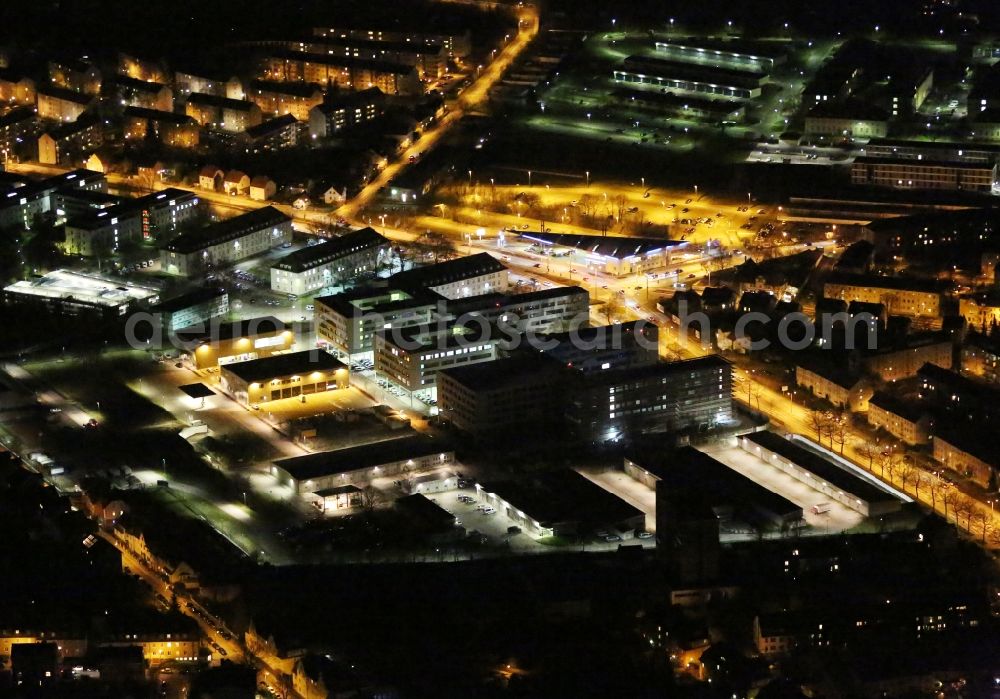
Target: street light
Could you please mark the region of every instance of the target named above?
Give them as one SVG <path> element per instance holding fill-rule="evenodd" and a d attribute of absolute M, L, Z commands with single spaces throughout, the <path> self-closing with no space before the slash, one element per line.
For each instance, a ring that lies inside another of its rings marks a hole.
<path fill-rule="evenodd" d="M 589 187 L 589 178 L 590 174 L 589 171 L 585 171 L 586 181 L 586 183 Z"/>
<path fill-rule="evenodd" d="M 528 186 L 531 187 L 531 185 L 532 171 L 530 170 L 527 171 L 528 181 Z"/>

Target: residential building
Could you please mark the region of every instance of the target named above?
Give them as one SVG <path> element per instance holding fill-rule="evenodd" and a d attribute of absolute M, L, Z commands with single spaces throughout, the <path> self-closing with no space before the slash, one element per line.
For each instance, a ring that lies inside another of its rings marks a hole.
<path fill-rule="evenodd" d="M 202 93 L 191 93 L 188 97 L 185 108 L 187 115 L 193 118 L 204 127 L 232 132 L 243 132 L 248 128 L 261 123 L 262 115 L 260 108 L 252 102 Z"/>
<path fill-rule="evenodd" d="M 277 191 L 277 185 L 273 180 L 266 176 L 260 175 L 251 179 L 248 193 L 251 199 L 257 201 L 267 201 L 273 199 Z"/>
<path fill-rule="evenodd" d="M 558 426 L 562 421 L 565 402 L 564 392 L 567 382 L 565 370 L 559 363 L 537 355 L 526 354 L 495 361 L 455 367 L 439 371 L 436 378 L 438 411 L 441 419 L 477 439 L 489 440 L 501 435 L 545 434 L 547 430 Z"/>
<path fill-rule="evenodd" d="M 230 308 L 228 293 L 223 289 L 208 287 L 201 287 L 190 292 L 160 302 L 150 308 L 150 312 L 160 317 L 162 326 L 169 334 L 184 329 L 197 328 L 216 318 L 221 318 L 228 315 Z"/>
<path fill-rule="evenodd" d="M 868 408 L 868 401 L 872 394 L 868 379 L 856 375 L 847 370 L 824 361 L 802 360 L 795 367 L 796 385 L 810 391 L 814 396 L 824 399 L 839 408 L 846 408 L 853 412 L 865 412 Z"/>
<path fill-rule="evenodd" d="M 142 108 L 166 112 L 172 112 L 174 105 L 173 92 L 167 85 L 156 82 L 150 82 L 123 75 L 114 76 L 114 88 L 122 105 Z"/>
<path fill-rule="evenodd" d="M 33 143 L 42 129 L 42 125 L 33 106 L 15 107 L 0 117 L 0 160 L 4 161 L 26 150 L 24 144 Z"/>
<path fill-rule="evenodd" d="M 0 187 L 0 228 L 19 226 L 30 230 L 37 215 L 52 211 L 54 196 L 57 192 L 69 190 L 103 192 L 107 192 L 107 180 L 103 174 L 79 169 L 36 181 L 26 179 L 8 183 Z"/>
<path fill-rule="evenodd" d="M 102 76 L 100 70 L 91 63 L 79 60 L 67 59 L 65 60 L 49 60 L 48 65 L 48 73 L 50 81 L 54 87 L 94 96 L 100 92 L 102 84 Z"/>
<path fill-rule="evenodd" d="M 293 115 L 298 121 L 308 121 L 310 109 L 321 104 L 324 98 L 323 90 L 320 84 L 255 80 L 251 83 L 247 99 L 255 103 L 264 114 L 281 115 Z"/>
<path fill-rule="evenodd" d="M 989 332 L 994 325 L 1000 322 L 1000 290 L 987 291 L 964 295 L 959 298 L 959 313 L 966 321 L 970 328 L 984 333 Z"/>
<path fill-rule="evenodd" d="M 465 27 L 449 27 L 453 31 L 440 32 L 429 32 L 425 31 L 428 26 L 440 27 L 436 24 L 430 25 L 415 17 L 410 20 L 411 27 L 402 28 L 397 20 L 404 19 L 398 16 L 390 23 L 367 22 L 351 23 L 351 19 L 345 15 L 340 18 L 336 26 L 316 28 L 312 29 L 315 36 L 327 38 L 339 37 L 357 39 L 368 39 L 383 42 L 392 42 L 421 43 L 427 45 L 441 45 L 451 58 L 466 58 L 472 53 L 471 32 Z"/>
<path fill-rule="evenodd" d="M 196 68 L 185 68 L 174 72 L 174 89 L 179 96 L 186 97 L 193 93 L 199 93 L 236 100 L 246 99 L 242 81 L 237 76 L 208 75 L 204 69 L 204 65 Z"/>
<path fill-rule="evenodd" d="M 309 38 L 302 40 L 284 42 L 283 49 L 318 54 L 336 55 L 385 61 L 414 66 L 421 80 L 432 81 L 437 79 L 447 72 L 447 53 L 442 45 L 408 41 L 389 41 L 357 37 L 330 36 Z"/>
<path fill-rule="evenodd" d="M 246 130 L 243 136 L 248 151 L 255 152 L 261 152 L 279 150 L 296 146 L 299 141 L 299 135 L 304 127 L 292 114 L 286 114 L 263 122 Z"/>
<path fill-rule="evenodd" d="M 422 94 L 422 88 L 417 71 L 413 66 L 388 61 L 295 51 L 279 50 L 273 52 L 264 62 L 263 78 L 267 80 L 314 83 L 324 86 L 357 89 L 377 87 L 387 95 L 414 96 Z"/>
<path fill-rule="evenodd" d="M 177 333 L 178 338 L 184 345 L 194 367 L 199 370 L 210 369 L 234 362 L 247 361 L 287 352 L 293 347 L 295 339 L 292 329 L 273 315 L 234 322 L 223 322 L 213 319 L 201 325 L 183 329 Z"/>
<path fill-rule="evenodd" d="M 870 399 L 867 420 L 873 428 L 883 430 L 894 437 L 910 445 L 927 444 L 930 440 L 933 421 L 930 415 L 916 404 L 899 399 L 887 392 L 877 390 Z"/>
<path fill-rule="evenodd" d="M 452 467 L 456 464 L 454 451 L 442 444 L 421 435 L 382 441 L 331 451 L 313 453 L 303 456 L 282 459 L 274 462 L 270 471 L 281 484 L 291 487 L 293 491 L 303 496 L 345 485 L 366 485 L 376 478 L 392 478 L 445 467 Z"/>
<path fill-rule="evenodd" d="M 315 328 L 318 341 L 329 345 L 334 351 L 352 358 L 357 355 L 374 351 L 375 333 L 387 328 L 399 329 L 429 324 L 436 315 L 436 310 L 443 307 L 444 298 L 433 292 L 416 290 L 411 292 L 392 286 L 385 288 L 363 287 L 335 295 L 315 298 Z"/>
<path fill-rule="evenodd" d="M 302 295 L 366 275 L 374 276 L 379 264 L 389 251 L 390 245 L 388 240 L 371 228 L 364 228 L 297 251 L 285 256 L 274 263 L 271 268 L 271 288 L 275 291 L 297 295 Z"/>
<path fill-rule="evenodd" d="M 51 87 L 38 88 L 36 99 L 36 103 L 38 118 L 56 120 L 64 122 L 71 122 L 77 119 L 94 103 L 96 98 L 91 94 L 78 92 L 67 89 Z"/>
<path fill-rule="evenodd" d="M 0 102 L 7 106 L 34 106 L 36 102 L 36 86 L 34 81 L 27 77 L 13 72 L 7 69 L 0 69 Z"/>
<path fill-rule="evenodd" d="M 998 184 L 998 174 L 997 165 L 993 163 L 967 163 L 943 161 L 859 157 L 854 160 L 851 169 L 851 183 L 857 185 L 870 185 L 898 189 L 925 189 L 958 190 L 991 193 Z"/>
<path fill-rule="evenodd" d="M 504 339 L 492 327 L 474 323 L 464 324 L 449 321 L 426 326 L 416 326 L 377 330 L 374 343 L 374 367 L 377 374 L 409 392 L 425 390 L 434 393 L 437 372 L 450 368 L 497 360 L 499 354 L 499 346 Z"/>
<path fill-rule="evenodd" d="M 907 336 L 902 347 L 890 347 L 862 357 L 861 363 L 866 371 L 877 376 L 881 381 L 892 382 L 916 376 L 919 369 L 928 363 L 947 369 L 952 369 L 955 346 L 950 336 L 943 332 L 930 332 Z"/>
<path fill-rule="evenodd" d="M 65 249 L 68 253 L 87 257 L 117 251 L 122 243 L 165 239 L 177 231 L 182 224 L 196 216 L 199 210 L 199 200 L 196 195 L 185 190 L 168 188 L 134 199 L 127 199 L 118 204 L 98 210 L 86 211 L 68 218 L 65 231 L 66 239 Z"/>
<path fill-rule="evenodd" d="M 161 249 L 161 269 L 168 274 L 189 276 L 210 267 L 228 264 L 265 252 L 292 240 L 292 227 L 290 218 L 273 207 L 267 206 L 180 236 L 170 241 Z"/>
<path fill-rule="evenodd" d="M 250 181 L 250 177 L 245 173 L 239 170 L 231 170 L 225 174 L 222 185 L 224 193 L 235 196 L 246 195 L 249 193 Z"/>
<path fill-rule="evenodd" d="M 379 88 L 374 87 L 354 92 L 337 93 L 327 98 L 325 102 L 310 109 L 308 121 L 310 136 L 314 139 L 327 138 L 354 127 L 374 121 L 383 115 L 385 95 Z"/>
<path fill-rule="evenodd" d="M 160 60 L 146 58 L 121 52 L 119 52 L 117 70 L 119 75 L 123 75 L 135 79 L 149 82 L 166 83 L 170 82 L 169 71 Z"/>
<path fill-rule="evenodd" d="M 206 165 L 199 171 L 198 180 L 198 187 L 212 191 L 221 191 L 225 176 L 225 172 L 221 169 L 213 165 Z"/>
<path fill-rule="evenodd" d="M 594 372 L 579 376 L 571 392 L 567 413 L 571 428 L 581 437 L 590 441 L 604 442 L 630 438 L 642 433 L 689 431 L 705 431 L 727 424 L 732 418 L 732 372 L 730 364 L 717 355 L 684 361 L 662 363 L 625 369 Z"/>
<path fill-rule="evenodd" d="M 287 398 L 300 398 L 305 400 L 307 396 L 349 387 L 349 369 L 331 354 L 318 349 L 311 349 L 297 352 L 278 354 L 263 358 L 228 363 L 220 367 L 220 380 L 223 387 L 243 405 L 250 406 Z"/>
<path fill-rule="evenodd" d="M 949 422 L 952 426 L 963 424 L 987 425 L 993 422 L 1000 423 L 1000 390 L 995 386 L 928 363 L 918 371 L 920 397 L 938 407 L 940 411 L 950 416 Z"/>
<path fill-rule="evenodd" d="M 966 337 L 961 350 L 961 371 L 984 380 L 988 383 L 995 384 L 1000 384 L 1000 338 L 993 335 L 987 335 L 977 332 L 970 332 Z"/>
<path fill-rule="evenodd" d="M 124 122 L 123 135 L 126 140 L 141 141 L 154 136 L 160 143 L 168 146 L 182 148 L 192 148 L 198 146 L 200 134 L 199 125 L 192 117 L 169 111 L 163 111 L 134 106 L 129 106 L 124 111 Z"/>
<path fill-rule="evenodd" d="M 997 472 L 1000 467 L 1000 454 L 995 447 L 995 442 L 990 439 L 984 439 L 982 434 L 964 428 L 946 429 L 939 427 L 932 438 L 934 459 L 947 468 L 969 478 L 982 487 L 989 490 L 995 490 L 997 483 Z"/>
<path fill-rule="evenodd" d="M 404 288 L 417 290 L 426 289 L 436 292 L 449 299 L 454 299 L 496 292 L 503 293 L 507 291 L 509 285 L 507 268 L 487 252 L 473 255 L 400 272 L 391 277 L 391 284 Z"/>
<path fill-rule="evenodd" d="M 938 282 L 912 278 L 869 275 L 833 274 L 827 280 L 824 287 L 824 297 L 849 301 L 858 301 L 883 304 L 890 315 L 899 315 L 913 317 L 937 318 L 941 316 L 943 286 Z"/>

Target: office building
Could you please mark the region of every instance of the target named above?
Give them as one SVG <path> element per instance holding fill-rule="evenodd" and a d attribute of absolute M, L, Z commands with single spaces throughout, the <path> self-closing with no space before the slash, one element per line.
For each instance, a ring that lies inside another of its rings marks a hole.
<path fill-rule="evenodd" d="M 453 319 L 482 318 L 486 323 L 498 325 L 502 331 L 513 333 L 557 333 L 586 326 L 589 321 L 589 293 L 581 287 L 569 286 L 544 289 L 517 294 L 490 293 L 474 296 L 457 298 L 446 302 L 447 317 Z"/>
<path fill-rule="evenodd" d="M 581 437 L 590 441 L 605 442 L 631 438 L 643 433 L 690 431 L 706 431 L 728 424 L 733 417 L 732 376 L 731 366 L 719 356 L 713 356 L 677 362 L 662 363 L 613 371 L 609 370 L 580 375 L 572 390 L 567 412 L 571 428 Z"/>
<path fill-rule="evenodd" d="M 509 284 L 507 268 L 487 252 L 399 272 L 389 280 L 393 285 L 408 289 L 429 289 L 449 299 L 455 299 L 497 292 L 502 293 L 507 292 Z"/>
<path fill-rule="evenodd" d="M 494 361 L 499 355 L 499 346 L 504 338 L 499 337 L 492 327 L 474 323 L 466 325 L 448 321 L 427 326 L 384 329 L 376 332 L 374 347 L 374 364 L 376 373 L 409 392 L 428 390 L 433 395 L 437 372 L 454 367 Z"/>
<path fill-rule="evenodd" d="M 386 288 L 363 287 L 335 295 L 315 298 L 315 325 L 317 340 L 328 345 L 333 351 L 351 358 L 374 351 L 375 333 L 385 329 L 400 329 L 429 324 L 437 315 L 436 310 L 443 306 L 444 298 L 433 292 L 416 290 L 411 292 L 391 286 Z"/>
<path fill-rule="evenodd" d="M 57 192 L 70 190 L 107 193 L 107 181 L 104 174 L 80 169 L 36 181 L 28 179 L 20 180 L 0 185 L 0 228 L 13 227 L 31 228 L 37 215 L 53 211 L 53 201 Z"/>
<path fill-rule="evenodd" d="M 822 102 L 813 107 L 805 116 L 805 134 L 858 138 L 885 138 L 888 132 L 889 115 L 879 107 L 859 100 L 849 100 L 833 102 Z"/>
<path fill-rule="evenodd" d="M 390 245 L 388 240 L 371 228 L 363 228 L 297 251 L 283 257 L 271 266 L 271 288 L 275 291 L 297 295 L 302 295 L 327 287 L 331 287 L 363 275 L 374 276 L 380 263 L 388 253 Z"/>
<path fill-rule="evenodd" d="M 653 365 L 659 362 L 658 339 L 658 326 L 643 320 L 636 323 L 625 323 L 594 327 L 581 327 L 567 332 L 546 334 L 541 338 L 543 347 L 539 351 L 566 367 L 584 373 L 624 369 Z"/>
<path fill-rule="evenodd" d="M 199 199 L 194 193 L 174 188 L 169 188 L 133 199 L 128 199 L 109 207 L 82 212 L 67 219 L 65 230 L 66 241 L 65 248 L 68 253 L 87 257 L 117 251 L 122 243 L 165 239 L 177 231 L 184 222 L 193 218 L 199 212 Z"/>
<path fill-rule="evenodd" d="M 192 328 L 196 330 L 213 319 L 227 316 L 230 309 L 228 293 L 224 289 L 203 287 L 181 295 L 162 301 L 150 308 L 150 312 L 159 316 L 164 330 L 171 332 Z"/>
<path fill-rule="evenodd" d="M 744 100 L 760 97 L 763 82 L 766 77 L 764 73 L 722 68 L 710 65 L 701 65 L 640 55 L 633 55 L 626 58 L 620 67 L 612 71 L 612 79 L 617 82 L 650 86 L 666 90 Z"/>
<path fill-rule="evenodd" d="M 262 358 L 228 363 L 220 367 L 221 385 L 243 405 L 250 406 L 287 398 L 298 398 L 349 387 L 349 369 L 333 356 L 319 349 L 313 349 L 296 352 L 277 354 Z"/>
<path fill-rule="evenodd" d="M 294 333 L 285 323 L 271 315 L 234 322 L 224 322 L 213 319 L 203 324 L 183 329 L 177 333 L 178 340 L 183 343 L 194 367 L 199 370 L 209 369 L 235 362 L 248 361 L 287 352 L 294 346 Z"/>
<path fill-rule="evenodd" d="M 189 276 L 211 267 L 229 264 L 265 252 L 292 240 L 292 226 L 290 218 L 273 207 L 267 206 L 209 226 L 183 234 L 167 243 L 161 250 L 161 269 L 166 273 L 184 276 Z"/>
<path fill-rule="evenodd" d="M 568 382 L 566 371 L 560 364 L 543 356 L 528 354 L 520 354 L 510 358 L 447 369 L 438 372 L 436 379 L 439 417 L 460 430 L 482 441 L 501 439 L 527 433 L 535 435 L 548 434 L 562 426 L 564 416 L 565 392 Z"/>

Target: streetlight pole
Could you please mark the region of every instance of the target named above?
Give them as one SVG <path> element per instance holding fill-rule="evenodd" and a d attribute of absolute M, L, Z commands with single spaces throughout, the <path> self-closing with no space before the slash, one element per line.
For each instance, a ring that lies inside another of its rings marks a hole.
<path fill-rule="evenodd" d="M 528 186 L 531 187 L 532 185 L 532 171 L 528 169 L 527 173 L 528 179 Z"/>
<path fill-rule="evenodd" d="M 589 175 L 590 175 L 589 171 L 585 171 L 586 181 L 587 186 L 589 186 Z"/>

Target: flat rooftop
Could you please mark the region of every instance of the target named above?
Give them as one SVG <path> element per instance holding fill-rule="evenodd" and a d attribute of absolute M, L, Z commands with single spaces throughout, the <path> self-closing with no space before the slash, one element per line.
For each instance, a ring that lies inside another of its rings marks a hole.
<path fill-rule="evenodd" d="M 152 307 L 150 310 L 154 312 L 168 313 L 172 313 L 184 310 L 188 308 L 215 300 L 227 295 L 226 291 L 220 288 L 202 287 L 164 301 Z"/>
<path fill-rule="evenodd" d="M 436 454 L 447 455 L 451 453 L 451 449 L 442 443 L 420 435 L 415 435 L 342 449 L 277 460 L 273 464 L 287 473 L 298 482 L 329 475 L 362 470 L 410 459 L 418 459 Z"/>
<path fill-rule="evenodd" d="M 482 490 L 495 495 L 544 526 L 552 526 L 560 523 L 579 522 L 594 524 L 611 524 L 642 516 L 644 512 L 574 471 L 564 469 L 526 476 L 516 481 L 511 480 L 479 483 Z"/>
<path fill-rule="evenodd" d="M 660 77 L 744 88 L 757 88 L 766 77 L 765 73 L 724 68 L 659 58 L 643 55 L 632 55 L 625 59 L 618 71 L 645 73 Z"/>
<path fill-rule="evenodd" d="M 897 500 L 891 494 L 850 473 L 821 455 L 767 430 L 746 434 L 743 438 L 761 447 L 777 454 L 841 491 L 854 496 L 868 503 L 891 502 Z"/>
<path fill-rule="evenodd" d="M 273 316 L 263 316 L 234 322 L 218 322 L 214 320 L 190 330 L 180 330 L 177 334 L 179 339 L 194 342 L 214 342 L 245 338 L 251 338 L 266 335 L 270 336 L 289 330 L 289 326 L 284 322 Z"/>
<path fill-rule="evenodd" d="M 445 298 L 431 290 L 418 290 L 408 291 L 392 287 L 382 287 L 366 286 L 338 294 L 316 297 L 315 303 L 320 304 L 345 317 L 350 317 L 356 314 L 371 313 L 375 314 L 395 312 L 423 306 L 433 306 Z"/>
<path fill-rule="evenodd" d="M 222 367 L 222 371 L 230 373 L 249 383 L 266 381 L 279 377 L 307 374 L 318 371 L 335 371 L 347 368 L 344 364 L 327 352 L 317 349 L 312 349 L 282 354 L 278 354 L 263 358 L 227 364 Z"/>
<path fill-rule="evenodd" d="M 155 302 L 160 292 L 156 289 L 66 270 L 56 270 L 33 280 L 18 281 L 4 288 L 4 292 L 26 296 L 70 301 L 74 300 L 95 306 L 111 308 L 142 301 Z"/>

